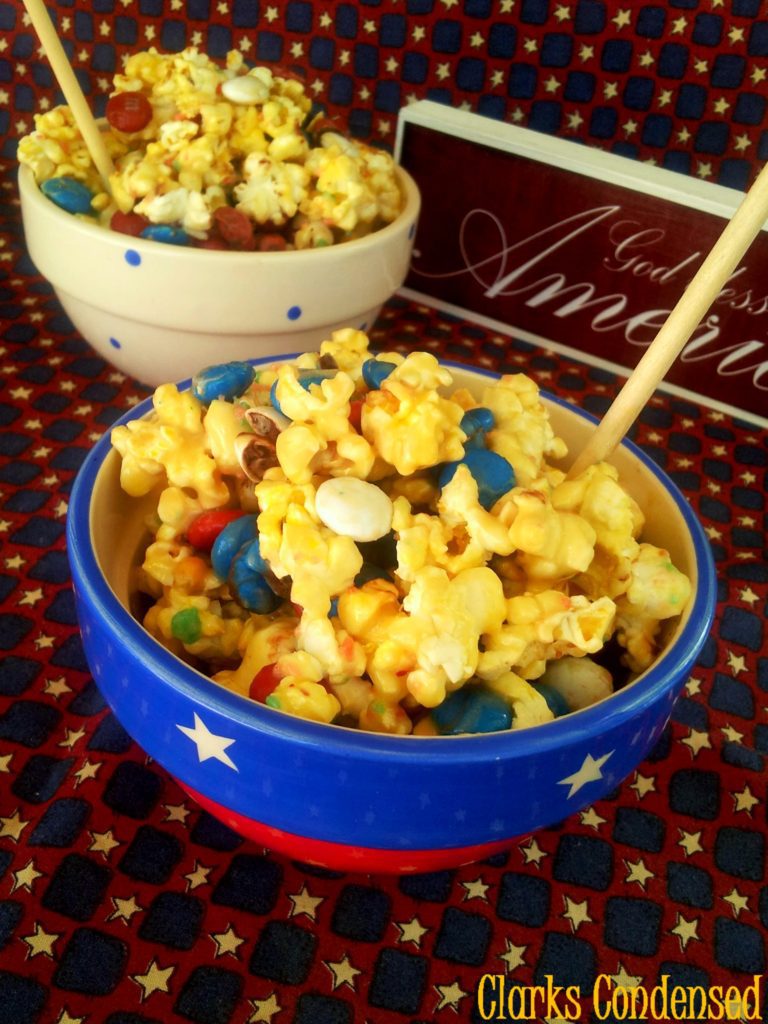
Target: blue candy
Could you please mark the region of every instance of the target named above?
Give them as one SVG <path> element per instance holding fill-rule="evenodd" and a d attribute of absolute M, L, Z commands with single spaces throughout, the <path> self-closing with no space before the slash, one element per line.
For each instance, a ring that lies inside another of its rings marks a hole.
<path fill-rule="evenodd" d="M 532 682 L 531 685 L 545 700 L 550 710 L 556 719 L 569 713 L 570 709 L 564 697 L 550 685 L 539 682 Z"/>
<path fill-rule="evenodd" d="M 56 177 L 43 182 L 40 187 L 43 194 L 60 208 L 72 214 L 94 214 L 91 204 L 93 196 L 91 192 L 82 182 L 70 177 Z"/>
<path fill-rule="evenodd" d="M 389 377 L 396 367 L 393 363 L 372 358 L 365 361 L 362 366 L 362 376 L 365 383 L 369 389 L 375 390 L 380 388 L 383 381 Z"/>
<path fill-rule="evenodd" d="M 445 463 L 439 473 L 438 482 L 441 488 L 445 487 L 453 477 L 459 465 L 466 465 L 477 484 L 480 504 L 488 511 L 497 500 L 514 487 L 516 482 L 514 471 L 510 463 L 497 453 L 482 447 L 469 447 L 461 460 Z"/>
<path fill-rule="evenodd" d="M 454 735 L 470 733 L 485 733 L 509 729 L 513 718 L 512 711 L 506 700 L 492 691 L 474 684 L 469 684 L 448 695 L 439 706 L 431 710 L 430 717 L 440 735 Z"/>
<path fill-rule="evenodd" d="M 210 366 L 198 372 L 192 379 L 192 391 L 195 397 L 206 405 L 216 399 L 231 401 L 243 394 L 252 382 L 255 376 L 255 369 L 251 364 L 241 361 L 231 361 L 231 362 Z"/>
<path fill-rule="evenodd" d="M 251 572 L 263 575 L 269 571 L 268 563 L 264 559 L 260 551 L 260 546 L 258 536 L 252 541 L 244 545 L 237 554 L 236 558 L 238 562 L 242 562 L 248 569 Z"/>
<path fill-rule="evenodd" d="M 246 514 L 228 523 L 215 539 L 211 551 L 211 563 L 215 573 L 223 580 L 227 579 L 234 559 L 242 547 L 257 538 L 257 516 L 253 514 Z"/>
<path fill-rule="evenodd" d="M 468 410 L 464 415 L 460 423 L 460 428 L 467 436 L 464 447 L 485 447 L 485 434 L 495 426 L 495 418 L 490 409 L 483 407 L 479 407 Z"/>
<path fill-rule="evenodd" d="M 237 595 L 239 602 L 247 609 L 258 614 L 268 614 L 277 608 L 281 600 L 272 589 L 264 577 L 250 568 L 245 558 L 236 557 L 233 562 L 229 577 L 230 583 Z"/>
<path fill-rule="evenodd" d="M 186 246 L 190 240 L 189 235 L 182 229 L 171 225 L 161 224 L 150 224 L 139 233 L 142 238 L 173 245 Z"/>
<path fill-rule="evenodd" d="M 297 371 L 297 381 L 305 390 L 309 390 L 310 386 L 314 384 L 320 384 L 323 380 L 328 379 L 336 375 L 337 370 L 307 369 Z M 282 414 L 285 415 L 278 402 L 276 391 L 278 382 L 275 381 L 270 390 L 270 401 L 273 407 Z"/>

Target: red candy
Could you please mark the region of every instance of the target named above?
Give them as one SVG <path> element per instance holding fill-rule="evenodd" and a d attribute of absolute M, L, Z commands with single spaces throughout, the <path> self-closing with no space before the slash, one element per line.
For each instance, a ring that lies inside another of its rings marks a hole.
<path fill-rule="evenodd" d="M 259 239 L 258 246 L 259 251 L 265 252 L 284 251 L 287 247 L 286 239 L 280 234 L 273 233 L 264 235 Z"/>
<path fill-rule="evenodd" d="M 114 129 L 129 134 L 138 132 L 145 129 L 152 119 L 153 111 L 152 106 L 146 96 L 137 92 L 122 92 L 111 96 L 107 102 L 105 114 L 108 122 Z"/>
<path fill-rule="evenodd" d="M 226 525 L 244 515 L 240 509 L 214 509 L 203 512 L 192 521 L 187 530 L 187 537 L 190 543 L 198 550 L 207 552 L 211 550 L 214 542 Z"/>
<path fill-rule="evenodd" d="M 273 663 L 265 666 L 258 672 L 252 681 L 249 688 L 249 697 L 254 700 L 264 703 L 266 699 L 274 690 L 280 681 L 281 677 L 276 674 L 276 665 Z"/>
<path fill-rule="evenodd" d="M 363 404 L 363 400 L 354 400 L 350 402 L 349 424 L 358 432 L 361 432 L 361 417 Z"/>
<path fill-rule="evenodd" d="M 214 227 L 220 237 L 232 248 L 249 251 L 255 248 L 255 242 L 253 228 L 253 224 L 243 212 L 231 207 L 223 206 L 216 209 L 213 214 Z"/>
<path fill-rule="evenodd" d="M 138 237 L 147 225 L 150 223 L 148 219 L 140 214 L 134 212 L 124 213 L 120 211 L 116 211 L 112 216 L 110 220 L 110 228 L 115 231 L 134 237 Z"/>

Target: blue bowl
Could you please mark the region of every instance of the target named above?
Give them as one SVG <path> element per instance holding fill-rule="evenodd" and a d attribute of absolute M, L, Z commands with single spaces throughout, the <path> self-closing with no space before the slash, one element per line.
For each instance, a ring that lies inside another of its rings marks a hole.
<path fill-rule="evenodd" d="M 120 460 L 106 435 L 90 452 L 74 482 L 67 521 L 68 549 L 85 654 L 96 682 L 124 729 L 203 807 L 240 834 L 297 859 L 332 869 L 401 873 L 441 869 L 483 859 L 539 829 L 561 821 L 610 792 L 638 766 L 655 745 L 711 628 L 716 604 L 716 578 L 709 542 L 687 501 L 668 477 L 634 445 L 625 442 L 612 457 L 625 484 L 649 517 L 643 538 L 670 550 L 674 563 L 692 578 L 693 596 L 682 618 L 672 625 L 660 655 L 649 670 L 600 703 L 535 728 L 474 736 L 421 738 L 380 735 L 298 719 L 230 692 L 180 661 L 150 636 L 131 613 L 131 578 L 146 539 L 144 521 L 154 499 L 130 499 L 119 487 Z M 545 395 L 555 432 L 577 453 L 595 425 L 591 416 Z M 449 364 L 457 384 L 477 390 L 492 375 Z M 149 399 L 124 416 L 120 424 L 149 412 Z"/>

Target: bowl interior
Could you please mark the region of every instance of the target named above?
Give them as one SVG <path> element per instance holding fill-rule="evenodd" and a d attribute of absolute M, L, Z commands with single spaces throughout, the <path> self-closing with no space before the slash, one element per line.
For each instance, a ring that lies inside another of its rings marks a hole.
<path fill-rule="evenodd" d="M 116 451 L 110 450 L 96 476 L 90 503 L 90 537 L 95 556 L 107 583 L 123 607 L 131 612 L 134 606 L 134 575 L 149 537 L 147 521 L 155 509 L 160 488 L 140 499 L 129 497 L 120 486 L 120 457 Z M 634 446 L 624 443 L 609 460 L 618 468 L 622 483 L 647 515 L 643 539 L 668 550 L 675 565 L 690 577 L 694 595 L 699 587 L 699 573 L 706 570 L 706 566 L 700 566 L 690 520 L 693 515 L 679 491 L 651 461 Z M 565 439 L 571 458 L 582 448 L 594 426 L 594 420 L 560 400 L 544 396 L 555 433 Z M 670 620 L 663 631 L 661 657 L 672 648 L 685 629 L 694 609 L 693 598 L 678 620 Z M 477 394 L 488 381 L 489 375 L 462 367 L 451 366 L 455 387 L 465 386 Z M 203 675 L 179 662 L 179 668 L 203 679 Z M 148 401 L 134 411 L 138 414 L 147 413 L 149 405 Z M 645 673 L 630 683 L 633 687 L 644 677 Z M 207 680 L 206 685 L 217 686 Z"/>

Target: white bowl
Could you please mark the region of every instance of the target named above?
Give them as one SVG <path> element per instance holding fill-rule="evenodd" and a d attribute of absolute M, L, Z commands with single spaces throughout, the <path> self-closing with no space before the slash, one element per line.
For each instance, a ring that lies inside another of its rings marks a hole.
<path fill-rule="evenodd" d="M 420 205 L 419 188 L 402 167 L 397 172 L 404 199 L 404 209 L 395 221 L 363 238 L 325 248 L 286 252 L 229 252 L 180 247 L 112 232 L 62 210 L 41 193 L 29 168 L 21 166 L 18 181 L 28 251 L 39 272 L 48 279 L 75 328 L 96 352 L 118 369 L 149 386 L 189 377 L 208 364 L 300 351 L 312 351 L 336 329 L 348 326 L 370 329 L 383 303 L 399 288 L 407 275 Z"/>

